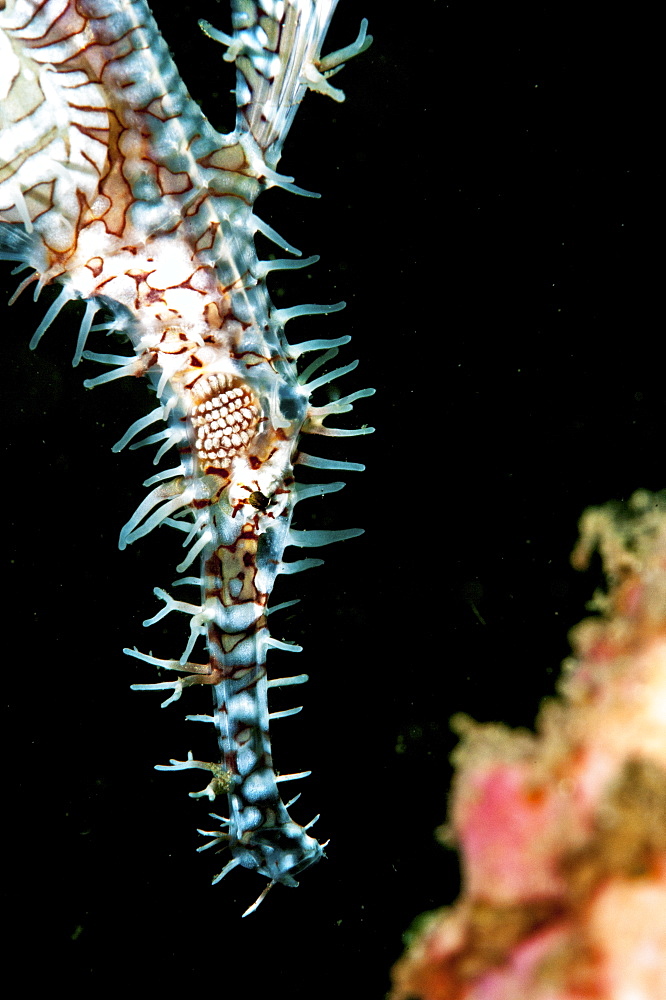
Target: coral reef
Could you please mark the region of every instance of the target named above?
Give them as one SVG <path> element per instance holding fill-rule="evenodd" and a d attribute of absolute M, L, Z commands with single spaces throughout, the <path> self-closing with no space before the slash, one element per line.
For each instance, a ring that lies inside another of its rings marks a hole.
<path fill-rule="evenodd" d="M 613 504 L 584 513 L 580 538 L 571 561 L 583 569 L 594 551 L 599 550 L 608 582 L 607 592 L 594 597 L 595 617 L 586 619 L 572 631 L 573 654 L 564 664 L 557 697 L 543 703 L 533 734 L 455 717 L 453 724 L 463 737 L 453 756 L 456 769 L 447 828 L 439 834 L 459 846 L 464 887 L 456 904 L 422 918 L 404 955 L 394 967 L 391 1000 L 660 1000 L 666 999 L 666 495 L 641 491 L 625 507 Z"/>

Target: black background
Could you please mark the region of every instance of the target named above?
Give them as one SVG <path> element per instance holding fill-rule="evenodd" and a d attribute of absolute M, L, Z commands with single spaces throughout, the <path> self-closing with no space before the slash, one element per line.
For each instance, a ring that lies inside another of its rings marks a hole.
<path fill-rule="evenodd" d="M 69 367 L 82 307 L 63 311 L 33 356 L 26 346 L 53 293 L 3 309 L 5 458 L 5 698 L 8 716 L 4 774 L 6 888 L 15 952 L 29 986 L 44 979 L 95 993 L 117 978 L 129 989 L 189 989 L 194 996 L 382 997 L 405 930 L 417 914 L 456 898 L 458 861 L 433 838 L 446 813 L 452 712 L 529 726 L 568 651 L 567 634 L 600 579 L 598 565 L 582 578 L 567 564 L 581 511 L 592 504 L 663 486 L 664 397 L 661 334 L 656 327 L 651 238 L 653 206 L 642 148 L 649 88 L 640 39 L 649 26 L 554 3 L 504 6 L 427 0 L 398 16 L 397 5 L 341 0 L 326 49 L 355 38 L 360 16 L 369 16 L 376 43 L 334 81 L 348 93 L 342 106 L 309 94 L 286 146 L 280 169 L 323 196 L 318 202 L 272 191 L 258 213 L 320 264 L 273 280 L 273 296 L 283 303 L 348 301 L 344 314 L 293 321 L 290 339 L 354 334 L 335 364 L 361 357 L 343 391 L 375 385 L 378 395 L 357 405 L 356 420 L 377 426 L 375 436 L 339 441 L 314 440 L 306 449 L 367 464 L 342 493 L 302 504 L 296 527 L 366 527 L 365 536 L 325 551 L 326 567 L 280 582 L 279 599 L 303 598 L 273 626 L 277 635 L 306 646 L 297 660 L 272 652 L 272 674 L 306 670 L 312 681 L 276 707 L 304 702 L 302 715 L 274 723 L 274 755 L 280 771 L 313 769 L 293 816 L 302 823 L 321 810 L 318 837 L 331 839 L 327 861 L 304 874 L 298 890 L 275 889 L 255 916 L 239 919 L 264 882 L 242 869 L 211 889 L 224 857 L 195 853 L 208 807 L 187 797 L 199 775 L 156 773 L 153 763 L 213 752 L 209 730 L 184 721 L 185 712 L 207 711 L 207 692 L 192 692 L 162 712 L 157 694 L 129 692 L 130 682 L 156 680 L 153 669 L 121 656 L 124 644 L 178 656 L 187 626 L 173 617 L 148 632 L 140 624 L 158 608 L 151 589 L 172 581 L 180 537 L 164 529 L 119 554 L 117 533 L 144 494 L 141 481 L 152 473 L 150 450 L 113 455 L 109 448 L 152 403 L 145 385 L 127 379 L 86 393 L 79 383 L 99 366 Z M 186 83 L 218 129 L 232 128 L 232 70 L 195 26 L 198 16 L 228 28 L 226 3 L 152 4 Z M 98 334 L 88 347 L 123 352 Z M 6 298 L 15 283 L 4 264 Z"/>

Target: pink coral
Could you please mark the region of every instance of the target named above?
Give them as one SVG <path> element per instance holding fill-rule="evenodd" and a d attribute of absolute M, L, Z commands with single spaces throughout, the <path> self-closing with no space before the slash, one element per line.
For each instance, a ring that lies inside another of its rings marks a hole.
<path fill-rule="evenodd" d="M 609 582 L 608 593 L 594 597 L 598 616 L 582 622 L 572 633 L 574 656 L 564 663 L 558 697 L 543 704 L 534 734 L 457 718 L 453 724 L 464 737 L 453 755 L 456 768 L 448 828 L 441 835 L 460 845 L 464 886 L 457 904 L 432 914 L 394 970 L 394 1000 L 666 1000 L 666 496 L 637 493 L 625 510 L 611 506 L 586 512 L 581 523 L 581 539 L 572 559 L 581 568 L 598 547 Z"/>

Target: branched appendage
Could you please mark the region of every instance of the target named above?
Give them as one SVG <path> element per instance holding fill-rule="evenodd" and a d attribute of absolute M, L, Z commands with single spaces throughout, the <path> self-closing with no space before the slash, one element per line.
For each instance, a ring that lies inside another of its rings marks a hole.
<path fill-rule="evenodd" d="M 348 61 L 366 51 L 373 42 L 373 37 L 367 34 L 368 22 L 364 17 L 360 25 L 358 36 L 353 43 L 324 57 L 315 55 L 311 60 L 306 60 L 302 69 L 302 82 L 311 90 L 325 95 L 338 102 L 343 102 L 346 98 L 344 92 L 330 85 L 328 79 L 341 70 Z M 199 24 L 200 28 L 207 36 L 225 46 L 226 50 L 222 58 L 227 62 L 236 63 L 264 56 L 264 45 L 257 35 L 251 31 L 244 32 L 243 36 L 232 36 L 215 28 L 207 20 L 200 19 Z"/>
<path fill-rule="evenodd" d="M 180 699 L 184 688 L 196 685 L 215 685 L 221 682 L 221 672 L 209 664 L 198 664 L 187 661 L 183 662 L 179 660 L 158 658 L 150 654 L 143 653 L 136 649 L 124 648 L 123 653 L 162 669 L 184 672 L 187 676 L 171 681 L 132 684 L 130 689 L 140 691 L 162 690 L 173 692 L 162 704 L 163 708 Z"/>
<path fill-rule="evenodd" d="M 192 798 L 198 798 L 207 797 L 212 803 L 218 795 L 224 795 L 229 793 L 233 787 L 234 782 L 233 775 L 220 764 L 195 760 L 189 751 L 187 761 L 179 761 L 171 758 L 169 765 L 155 765 L 155 770 L 166 771 L 176 771 L 192 769 L 201 769 L 210 771 L 213 775 L 208 785 L 203 790 L 188 794 Z M 228 835 L 224 837 L 229 840 Z"/>
<path fill-rule="evenodd" d="M 326 56 L 315 60 L 305 66 L 303 75 L 309 89 L 325 95 L 338 102 L 342 102 L 346 99 L 344 92 L 331 86 L 328 80 L 343 68 L 346 62 L 367 50 L 373 42 L 373 37 L 367 34 L 368 21 L 364 18 L 361 22 L 359 33 L 355 42 Z"/>

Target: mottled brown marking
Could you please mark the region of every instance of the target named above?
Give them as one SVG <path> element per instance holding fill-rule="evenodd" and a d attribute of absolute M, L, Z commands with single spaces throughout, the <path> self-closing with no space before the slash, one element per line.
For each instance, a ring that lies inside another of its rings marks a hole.
<path fill-rule="evenodd" d="M 95 278 L 99 277 L 102 271 L 104 266 L 104 260 L 100 257 L 94 257 L 89 259 L 85 266 L 90 269 L 92 273 Z"/>
<path fill-rule="evenodd" d="M 201 165 L 227 171 L 240 172 L 248 166 L 244 151 L 239 143 L 233 146 L 221 148 L 198 160 Z"/>
<path fill-rule="evenodd" d="M 189 175 L 185 172 L 181 172 L 175 174 L 163 167 L 158 167 L 158 181 L 160 189 L 165 195 L 182 193 L 187 190 L 191 189 L 192 185 Z"/>

